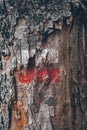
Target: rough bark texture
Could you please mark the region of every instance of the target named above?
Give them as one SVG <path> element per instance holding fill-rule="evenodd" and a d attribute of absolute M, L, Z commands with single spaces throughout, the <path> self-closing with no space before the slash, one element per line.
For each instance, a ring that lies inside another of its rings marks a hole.
<path fill-rule="evenodd" d="M 87 0 L 15 0 L 0 0 L 0 129 L 9 130 L 87 130 L 87 66 L 87 47 L 86 43 L 87 39 Z"/>

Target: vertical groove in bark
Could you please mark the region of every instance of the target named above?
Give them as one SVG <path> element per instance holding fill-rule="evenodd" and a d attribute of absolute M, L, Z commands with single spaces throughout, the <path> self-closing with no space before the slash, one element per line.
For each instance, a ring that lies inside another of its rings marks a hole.
<path fill-rule="evenodd" d="M 83 26 L 85 26 L 85 23 L 80 21 L 80 23 L 76 22 L 74 23 L 71 31 L 70 50 L 70 95 L 71 99 L 72 115 L 72 119 L 73 129 L 86 129 L 86 120 L 85 116 L 86 108 L 85 110 L 86 104 L 86 99 L 85 92 L 82 92 L 86 89 L 86 84 L 87 84 L 85 76 L 85 69 L 84 54 L 85 56 L 84 49 L 84 40 L 86 39 L 83 39 L 84 35 L 82 29 Z M 83 93 L 85 94 L 83 94 L 84 96 L 82 97 L 82 93 Z"/>

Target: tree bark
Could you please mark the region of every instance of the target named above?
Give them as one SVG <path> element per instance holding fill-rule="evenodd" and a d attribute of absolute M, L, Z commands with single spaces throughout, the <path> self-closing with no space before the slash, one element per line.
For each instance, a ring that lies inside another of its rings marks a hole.
<path fill-rule="evenodd" d="M 87 36 L 87 4 L 86 0 L 34 0 L 16 0 L 18 1 L 10 0 L 4 0 L 0 2 L 0 127 L 5 130 L 87 130 L 87 67 L 87 47 L 86 42 Z"/>

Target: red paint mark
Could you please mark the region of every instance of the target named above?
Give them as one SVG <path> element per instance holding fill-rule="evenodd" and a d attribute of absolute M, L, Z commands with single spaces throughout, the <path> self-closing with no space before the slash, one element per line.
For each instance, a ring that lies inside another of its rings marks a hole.
<path fill-rule="evenodd" d="M 48 76 L 48 72 L 46 68 L 43 69 L 39 71 L 38 70 L 37 76 L 37 80 L 40 82 L 45 82 L 45 80 L 46 80 Z"/>
<path fill-rule="evenodd" d="M 30 82 L 29 77 L 29 75 L 25 74 L 27 75 L 19 76 L 18 78 L 21 83 L 29 83 Z"/>
<path fill-rule="evenodd" d="M 45 82 L 48 76 L 48 78 L 49 78 L 51 83 L 60 82 L 61 78 L 60 73 L 60 69 L 59 68 L 49 69 L 44 68 L 38 71 L 36 69 L 30 70 L 24 75 L 18 77 L 18 78 L 21 83 L 29 83 L 33 80 L 36 75 L 37 77 L 38 82 Z"/>
<path fill-rule="evenodd" d="M 22 83 L 29 83 L 33 80 L 35 75 L 36 75 L 37 71 L 36 73 L 36 69 L 32 70 L 30 70 L 24 75 L 18 77 L 19 81 Z"/>
<path fill-rule="evenodd" d="M 49 78 L 51 83 L 59 82 L 60 80 L 60 69 L 58 68 L 54 68 L 56 69 L 50 69 L 48 70 L 49 74 Z"/>

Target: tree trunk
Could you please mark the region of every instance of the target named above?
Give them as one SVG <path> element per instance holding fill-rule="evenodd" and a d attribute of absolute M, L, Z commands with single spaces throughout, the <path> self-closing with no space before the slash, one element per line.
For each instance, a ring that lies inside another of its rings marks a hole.
<path fill-rule="evenodd" d="M 10 0 L 4 0 L 0 2 L 0 129 L 9 130 L 86 130 L 87 128 L 87 78 L 87 47 L 86 43 L 87 37 L 87 4 L 86 0 L 36 0 L 16 0 L 18 1 Z"/>

